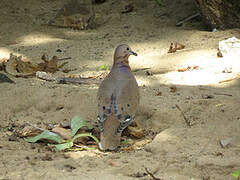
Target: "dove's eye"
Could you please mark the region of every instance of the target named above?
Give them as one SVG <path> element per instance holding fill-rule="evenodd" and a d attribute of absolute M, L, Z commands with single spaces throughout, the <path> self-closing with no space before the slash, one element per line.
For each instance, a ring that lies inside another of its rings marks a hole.
<path fill-rule="evenodd" d="M 127 46 L 126 50 L 128 51 L 129 49 Z"/>

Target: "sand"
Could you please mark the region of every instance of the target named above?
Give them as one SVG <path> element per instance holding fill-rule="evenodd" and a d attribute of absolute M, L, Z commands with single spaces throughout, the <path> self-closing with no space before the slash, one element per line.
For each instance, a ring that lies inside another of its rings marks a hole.
<path fill-rule="evenodd" d="M 141 97 L 141 104 L 136 119 L 147 132 L 151 132 L 156 135 L 152 141 L 141 148 L 128 152 L 110 152 L 90 151 L 68 152 L 50 152 L 44 144 L 31 144 L 26 142 L 21 138 L 13 139 L 9 138 L 13 132 L 27 122 L 40 126 L 44 124 L 58 124 L 64 121 L 70 121 L 75 115 L 79 115 L 91 124 L 96 126 L 97 107 L 96 102 L 97 85 L 92 84 L 88 85 L 57 84 L 33 78 L 16 78 L 9 76 L 16 84 L 0 83 L 1 94 L 0 99 L 0 179 L 20 180 L 25 179 L 72 180 L 79 179 L 126 180 L 137 179 L 142 180 L 155 179 L 146 172 L 146 168 L 157 178 L 165 180 L 201 180 L 214 179 L 219 180 L 234 179 L 231 174 L 235 171 L 240 169 L 240 82 L 239 78 L 223 83 L 219 82 L 236 76 L 239 72 L 237 67 L 239 63 L 235 59 L 233 64 L 227 63 L 234 68 L 232 73 L 221 73 L 229 59 L 222 60 L 216 57 L 219 41 L 234 36 L 240 39 L 240 30 L 236 29 L 213 32 L 206 29 L 199 19 L 190 21 L 180 27 L 175 26 L 176 22 L 196 12 L 194 2 L 190 0 L 163 1 L 163 6 L 159 7 L 154 1 L 132 0 L 135 9 L 133 13 L 120 14 L 127 1 L 115 0 L 107 0 L 104 4 L 96 5 L 99 15 L 103 17 L 112 17 L 105 23 L 92 30 L 80 30 L 42 26 L 53 16 L 57 9 L 61 8 L 65 1 L 49 0 L 32 1 L 28 0 L 2 0 L 0 6 L 0 58 L 8 58 L 10 52 L 21 55 L 33 62 L 38 63 L 42 54 L 47 53 L 50 57 L 54 55 L 61 57 L 72 57 L 67 66 L 75 70 L 67 74 L 93 74 L 98 72 L 99 66 L 106 64 L 111 66 L 114 48 L 121 43 L 127 43 L 138 53 L 138 57 L 130 57 L 130 63 L 133 70 L 148 68 L 154 74 L 147 77 L 145 69 L 134 72 L 140 87 Z M 186 45 L 184 49 L 171 54 L 167 53 L 171 42 L 176 42 Z M 200 70 L 195 70 L 184 72 L 177 72 L 178 69 L 190 65 L 199 66 Z M 220 146 L 219 141 L 232 138 L 231 143 L 224 148 Z M 176 86 L 176 91 L 171 92 L 171 86 Z M 186 125 L 183 114 L 191 126 Z M 55 52 L 59 48 L 63 52 Z M 176 103 L 183 113 L 176 107 Z"/>

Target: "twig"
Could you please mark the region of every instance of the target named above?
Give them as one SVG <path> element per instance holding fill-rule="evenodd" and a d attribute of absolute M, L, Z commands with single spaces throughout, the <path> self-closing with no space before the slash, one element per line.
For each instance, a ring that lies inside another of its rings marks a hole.
<path fill-rule="evenodd" d="M 176 104 L 177 109 L 180 111 L 188 127 L 191 127 L 191 124 L 189 120 L 188 120 L 183 112 L 180 107 Z"/>
<path fill-rule="evenodd" d="M 57 59 L 60 61 L 72 59 L 71 57 L 67 57 L 65 58 Z"/>
<path fill-rule="evenodd" d="M 41 128 L 38 127 L 28 122 L 27 123 L 27 124 L 37 129 L 43 131 L 47 131 L 45 129 Z"/>
<path fill-rule="evenodd" d="M 147 174 L 154 180 L 162 180 L 162 179 L 155 177 L 153 173 L 152 173 L 145 167 L 144 167 Z"/>
<path fill-rule="evenodd" d="M 188 21 L 189 21 L 201 15 L 199 14 L 201 13 L 197 13 L 195 14 L 194 14 L 182 20 L 177 23 L 176 22 L 176 26 L 180 26 L 187 22 Z"/>
<path fill-rule="evenodd" d="M 50 73 L 43 72 L 41 71 L 37 71 L 36 73 L 36 77 L 47 81 L 53 81 L 59 84 L 66 84 L 70 83 L 75 84 L 99 84 L 101 81 L 102 80 L 98 80 L 94 78 L 76 78 L 60 77 L 56 77 L 54 76 Z"/>
<path fill-rule="evenodd" d="M 222 93 L 213 93 L 216 95 L 221 95 L 230 96 L 234 96 L 232 94 Z"/>
<path fill-rule="evenodd" d="M 237 79 L 239 77 L 235 77 L 233 78 L 220 81 L 219 82 L 219 83 L 223 83 L 231 81 Z"/>
<path fill-rule="evenodd" d="M 60 78 L 56 78 L 57 83 L 62 84 L 72 83 L 73 84 L 98 84 L 102 81 L 99 80 L 86 78 L 87 79 L 83 78 L 79 79 L 80 78 L 73 78 L 59 77 Z"/>

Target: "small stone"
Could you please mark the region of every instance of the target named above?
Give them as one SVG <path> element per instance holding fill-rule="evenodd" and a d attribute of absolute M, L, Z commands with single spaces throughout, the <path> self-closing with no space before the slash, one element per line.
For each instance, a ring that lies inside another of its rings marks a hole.
<path fill-rule="evenodd" d="M 224 148 L 230 144 L 232 140 L 232 138 L 226 138 L 228 139 L 224 139 L 219 141 L 222 148 Z"/>

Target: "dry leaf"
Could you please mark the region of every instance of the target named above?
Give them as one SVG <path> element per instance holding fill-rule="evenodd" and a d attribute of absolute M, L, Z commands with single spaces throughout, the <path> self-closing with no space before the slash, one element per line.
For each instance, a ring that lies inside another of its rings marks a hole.
<path fill-rule="evenodd" d="M 8 60 L 7 58 L 1 58 L 0 61 L 0 63 L 5 62 L 9 61 Z"/>
<path fill-rule="evenodd" d="M 43 62 L 38 64 L 37 65 L 30 62 L 26 59 L 22 59 L 22 56 L 19 56 L 13 55 L 11 52 L 10 57 L 7 62 L 4 62 L 5 71 L 10 74 L 16 77 L 28 77 L 35 76 L 37 71 L 42 71 L 46 72 L 55 73 L 58 69 L 63 67 L 68 62 L 65 62 L 58 66 L 58 61 L 59 61 L 57 56 L 53 56 L 53 57 L 49 62 L 47 55 L 44 54 L 41 58 Z"/>
<path fill-rule="evenodd" d="M 57 56 L 53 56 L 53 58 L 49 61 L 48 62 L 48 58 L 43 58 L 45 56 L 42 56 L 42 60 L 45 62 L 43 62 L 38 64 L 38 71 L 42 71 L 46 72 L 55 73 L 58 69 L 58 58 Z"/>
<path fill-rule="evenodd" d="M 83 136 L 78 138 L 73 142 L 77 144 L 82 144 L 87 146 L 88 145 L 96 145 L 96 142 L 95 144 L 91 141 L 88 140 L 91 139 L 87 136 Z"/>
<path fill-rule="evenodd" d="M 159 92 L 155 95 L 158 96 L 162 96 L 162 92 Z"/>
<path fill-rule="evenodd" d="M 127 128 L 127 132 L 132 136 L 136 138 L 140 138 L 139 139 L 143 137 L 144 137 L 144 133 L 143 130 L 139 124 L 135 121 L 136 122 L 134 122 L 129 126 Z"/>
<path fill-rule="evenodd" d="M 175 45 L 176 50 L 181 50 L 185 48 L 185 45 L 181 44 L 176 42 Z"/>
<path fill-rule="evenodd" d="M 170 92 L 175 93 L 177 91 L 177 87 L 175 86 L 171 86 L 170 88 Z"/>
<path fill-rule="evenodd" d="M 121 148 L 122 151 L 131 152 L 129 151 L 134 151 L 134 147 L 132 146 L 127 146 L 129 147 L 125 147 Z"/>
<path fill-rule="evenodd" d="M 185 48 L 185 45 L 181 44 L 176 42 L 175 45 L 175 47 L 173 47 L 173 43 L 171 43 L 169 48 L 168 53 L 173 53 L 177 51 L 177 50 L 181 50 Z"/>
<path fill-rule="evenodd" d="M 186 67 L 180 68 L 176 71 L 181 72 L 190 71 L 199 69 L 199 66 L 188 66 Z"/>
<path fill-rule="evenodd" d="M 152 142 L 152 139 L 145 139 L 138 141 L 133 144 L 138 147 L 142 147 L 151 142 Z"/>
<path fill-rule="evenodd" d="M 71 135 L 71 130 L 70 129 L 66 129 L 62 127 L 59 125 L 58 126 L 52 129 L 51 131 L 56 133 L 64 139 L 66 140 L 71 139 L 70 133 Z"/>
<path fill-rule="evenodd" d="M 219 57 L 223 57 L 223 56 L 220 50 L 218 48 L 217 57 L 221 58 Z"/>
<path fill-rule="evenodd" d="M 81 1 L 70 1 L 62 7 L 57 13 L 56 17 L 55 17 L 49 21 L 48 25 L 50 25 L 63 28 L 71 28 L 79 30 L 82 30 L 90 28 L 95 28 L 95 13 L 92 9 L 92 3 L 89 4 L 87 0 L 85 4 L 84 2 L 82 5 Z"/>
<path fill-rule="evenodd" d="M 39 135 L 42 131 L 39 129 L 37 129 L 31 126 L 26 125 L 24 128 L 17 132 L 17 135 L 20 137 L 28 137 L 35 136 Z"/>
<path fill-rule="evenodd" d="M 169 48 L 168 53 L 172 53 L 176 52 L 176 48 L 173 47 L 173 43 L 171 43 Z"/>
<path fill-rule="evenodd" d="M 37 70 L 37 66 L 33 64 L 32 63 L 25 60 L 25 61 L 22 60 L 22 56 L 19 56 L 13 55 L 11 52 L 10 57 L 7 62 L 4 63 L 5 67 L 5 71 L 10 74 L 17 77 L 22 76 L 22 77 L 33 76 Z"/>

